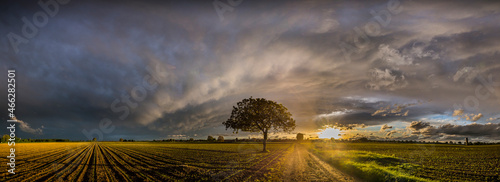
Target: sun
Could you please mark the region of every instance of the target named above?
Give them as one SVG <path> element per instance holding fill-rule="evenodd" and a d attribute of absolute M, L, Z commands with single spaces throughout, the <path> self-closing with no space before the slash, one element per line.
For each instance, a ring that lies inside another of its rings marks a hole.
<path fill-rule="evenodd" d="M 319 132 L 318 131 L 318 136 L 319 138 L 323 138 L 330 139 L 330 138 L 339 139 L 341 138 L 341 131 L 339 129 L 333 128 L 327 128 L 323 130 Z"/>

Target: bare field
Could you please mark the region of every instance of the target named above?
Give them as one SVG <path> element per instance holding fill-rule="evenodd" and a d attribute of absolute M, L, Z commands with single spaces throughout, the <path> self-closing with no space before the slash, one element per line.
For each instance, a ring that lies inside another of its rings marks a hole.
<path fill-rule="evenodd" d="M 268 144 L 268 153 L 260 152 L 262 145 L 253 143 L 219 144 L 164 143 L 144 142 L 125 143 L 121 142 L 102 142 L 92 143 L 88 142 L 76 143 L 16 143 L 16 175 L 7 174 L 7 166 L 2 164 L 1 179 L 9 181 L 146 181 L 174 181 L 183 180 L 190 181 L 194 180 L 213 181 L 250 181 L 277 178 L 274 174 L 278 172 L 280 162 L 290 149 L 293 144 L 289 143 Z M 1 144 L 0 149 L 2 156 L 7 156 L 9 148 L 6 144 Z M 4 164 L 8 162 L 7 157 L 1 157 L 0 162 Z"/>
<path fill-rule="evenodd" d="M 144 142 L 61 142 L 57 143 L 16 143 L 16 175 L 8 174 L 7 157 L 0 157 L 1 164 L 0 181 L 131 181 L 499 181 L 500 145 L 469 146 L 437 144 L 344 143 L 319 142 L 289 143 L 268 143 L 268 152 L 262 153 L 262 143 L 196 143 Z M 7 156 L 10 148 L 7 144 L 0 144 L 0 155 Z"/>

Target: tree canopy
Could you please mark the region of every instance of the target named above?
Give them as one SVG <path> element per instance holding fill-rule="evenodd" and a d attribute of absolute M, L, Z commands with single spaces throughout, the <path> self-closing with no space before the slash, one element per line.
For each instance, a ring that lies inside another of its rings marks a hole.
<path fill-rule="evenodd" d="M 262 132 L 264 136 L 264 152 L 266 149 L 266 143 L 268 136 L 268 131 L 281 132 L 292 132 L 295 128 L 295 121 L 292 117 L 292 115 L 285 106 L 274 101 L 263 99 L 265 98 L 255 98 L 250 97 L 241 101 L 237 103 L 237 106 L 233 106 L 233 110 L 229 119 L 222 123 L 226 126 L 226 130 L 230 128 L 233 129 L 233 132 L 238 133 L 238 131 L 257 132 Z"/>

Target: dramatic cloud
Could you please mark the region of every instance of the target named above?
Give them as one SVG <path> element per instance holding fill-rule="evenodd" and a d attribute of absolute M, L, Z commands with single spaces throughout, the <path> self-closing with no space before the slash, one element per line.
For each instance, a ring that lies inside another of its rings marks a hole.
<path fill-rule="evenodd" d="M 483 124 L 471 123 L 473 124 L 463 125 L 457 125 L 447 124 L 436 128 L 433 132 L 437 133 L 441 133 L 451 135 L 473 136 L 487 136 L 491 138 L 498 138 L 500 135 L 500 124 L 493 124 L 491 123 Z"/>
<path fill-rule="evenodd" d="M 403 55 L 400 54 L 398 50 L 390 48 L 388 45 L 382 44 L 379 47 L 379 52 L 381 59 L 387 62 L 388 64 L 393 65 L 399 66 L 402 65 L 409 65 L 413 63 L 413 59 L 407 56 Z"/>
<path fill-rule="evenodd" d="M 321 114 L 317 116 L 321 118 L 324 117 L 329 117 L 340 116 L 353 111 L 348 110 L 345 110 L 343 111 L 334 111 L 330 113 L 326 114 Z"/>
<path fill-rule="evenodd" d="M 23 121 L 16 118 L 12 118 L 12 120 L 17 120 L 16 124 L 18 124 L 19 128 L 23 131 L 29 133 L 37 135 L 39 135 L 43 134 L 43 130 L 44 126 L 41 126 L 41 128 L 37 128 L 35 129 L 31 127 L 28 123 Z"/>
<path fill-rule="evenodd" d="M 453 81 L 457 82 L 459 79 L 464 78 L 464 79 L 466 83 L 470 83 L 475 79 L 479 72 L 472 67 L 464 67 L 462 68 L 456 72 L 456 73 L 453 77 Z"/>
<path fill-rule="evenodd" d="M 430 124 L 428 122 L 418 121 L 412 121 L 410 125 L 409 124 L 409 128 L 413 130 L 418 131 L 425 128 L 430 127 Z"/>
<path fill-rule="evenodd" d="M 356 130 L 358 128 L 364 128 L 367 126 L 364 124 L 346 124 L 334 123 L 336 124 L 325 125 L 321 128 L 335 128 L 341 130 Z"/>
<path fill-rule="evenodd" d="M 124 1 L 119 4 L 103 1 L 73 1 L 59 8 L 59 12 L 33 35 L 25 35 L 23 17 L 30 17 L 42 10 L 36 2 L 1 2 L 0 33 L 1 72 L 16 68 L 16 115 L 24 120 L 22 138 L 66 138 L 85 141 L 87 137 L 82 131 L 98 131 L 101 121 L 112 121 L 113 132 L 103 133 L 106 140 L 116 140 L 122 138 L 141 140 L 181 137 L 203 139 L 209 135 L 226 134 L 230 137 L 247 137 L 258 133 L 245 133 L 234 135 L 220 124 L 229 117 L 233 104 L 251 96 L 274 100 L 286 106 L 297 121 L 296 131 L 315 136 L 325 125 L 351 132 L 352 138 L 375 133 L 374 139 L 431 136 L 438 140 L 460 134 L 436 130 L 441 126 L 451 123 L 453 129 L 486 131 L 483 127 L 469 125 L 474 121 L 483 126 L 495 126 L 500 120 L 484 118 L 498 118 L 500 78 L 500 27 L 498 23 L 500 2 L 491 1 L 459 2 L 401 1 L 387 22 L 380 23 L 377 16 L 369 12 L 387 10 L 388 0 L 363 2 L 283 1 L 246 1 L 220 19 L 211 1 Z M 0 79 L 1 95 L 7 95 L 7 79 Z M 386 135 L 379 127 L 385 125 L 399 131 Z M 28 40 L 15 43 L 9 35 L 15 34 Z M 492 129 L 482 135 L 478 131 L 476 136 L 491 140 Z M 376 31 L 368 25 L 379 25 Z M 0 109 L 7 110 L 7 105 L 0 105 Z M 405 134 L 401 129 L 409 125 Z"/>
<path fill-rule="evenodd" d="M 462 109 L 458 109 L 460 110 L 454 110 L 454 111 L 452 115 L 453 116 L 462 116 L 464 114 L 464 110 Z"/>
<path fill-rule="evenodd" d="M 398 89 L 403 88 L 408 84 L 403 73 L 397 70 L 383 69 L 374 68 L 374 69 L 369 70 L 369 73 L 371 77 L 371 81 L 367 84 L 367 87 L 373 90 L 388 90 L 392 91 Z"/>
<path fill-rule="evenodd" d="M 380 108 L 380 109 L 375 111 L 372 115 L 373 116 L 380 114 L 381 114 L 384 116 L 386 116 L 382 114 L 382 113 L 388 112 L 387 111 L 388 107 L 387 109 L 385 108 Z"/>
<path fill-rule="evenodd" d="M 390 130 L 392 131 L 388 131 L 386 134 L 387 137 L 389 137 L 394 134 L 399 132 L 395 131 L 397 130 Z"/>
<path fill-rule="evenodd" d="M 461 115 L 460 113 L 461 110 L 460 109 L 458 113 L 454 113 L 453 116 L 459 116 L 461 116 L 457 118 L 460 119 L 458 120 L 463 119 L 470 121 L 477 121 L 483 117 L 483 114 L 482 113 L 474 114 L 464 114 L 462 110 L 462 112 Z M 459 115 L 456 114 L 459 114 Z"/>
<path fill-rule="evenodd" d="M 499 117 L 495 118 L 491 117 L 488 119 L 486 120 L 488 121 L 492 121 L 499 120 L 500 118 Z"/>
<path fill-rule="evenodd" d="M 461 119 L 465 119 L 469 121 L 477 121 L 483 117 L 483 115 L 482 113 L 474 114 L 470 114 L 464 113 L 464 110 L 462 109 L 457 109 L 459 110 L 454 110 L 453 114 L 451 115 L 454 116 L 458 116 L 459 121 Z"/>
<path fill-rule="evenodd" d="M 481 124 L 474 123 L 466 125 L 459 125 L 447 124 L 437 127 L 432 126 L 428 126 L 423 129 L 419 131 L 418 130 L 411 133 L 417 135 L 422 135 L 427 138 L 434 138 L 446 136 L 460 136 L 461 138 L 466 137 L 479 137 L 497 140 L 500 139 L 500 124 L 491 124 L 493 123 Z"/>
<path fill-rule="evenodd" d="M 392 129 L 393 127 L 394 126 L 389 126 L 386 124 L 385 124 L 381 127 L 380 131 L 385 131 L 387 129 Z"/>
<path fill-rule="evenodd" d="M 473 115 L 471 119 L 469 120 L 473 121 L 476 121 L 482 118 L 484 116 L 480 113 L 476 115 Z"/>
<path fill-rule="evenodd" d="M 416 102 L 418 103 L 400 104 L 394 104 L 393 106 L 389 105 L 385 107 L 382 107 L 375 111 L 372 115 L 372 116 L 379 115 L 379 114 L 382 116 L 392 115 L 397 116 L 408 116 L 409 110 L 403 111 L 403 109 L 405 109 L 408 107 L 422 104 L 423 102 L 421 101 Z"/>

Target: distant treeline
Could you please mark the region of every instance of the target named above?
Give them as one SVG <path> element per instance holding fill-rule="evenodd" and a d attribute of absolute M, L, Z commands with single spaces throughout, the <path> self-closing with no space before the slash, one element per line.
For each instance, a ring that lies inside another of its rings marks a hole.
<path fill-rule="evenodd" d="M 329 141 L 333 142 L 348 143 L 358 143 L 371 142 L 392 143 L 412 143 L 433 144 L 449 144 L 466 145 L 465 141 L 435 141 L 415 140 L 371 140 L 367 138 L 361 138 L 357 139 L 333 139 L 315 140 L 311 140 L 314 142 Z M 500 142 L 494 142 L 468 141 L 467 145 L 485 145 L 496 144 L 500 144 Z"/>
<path fill-rule="evenodd" d="M 214 138 L 206 139 L 195 139 L 192 138 L 188 139 L 169 139 L 157 140 L 153 140 L 153 142 L 189 142 L 208 143 L 226 143 L 245 142 L 262 142 L 263 139 L 258 139 L 254 138 L 250 139 L 237 139 L 239 138 L 234 139 L 230 139 L 226 140 L 222 139 L 212 139 Z M 266 141 L 271 142 L 293 142 L 297 140 L 293 139 L 269 139 Z"/>
<path fill-rule="evenodd" d="M 379 142 L 382 143 L 412 143 L 435 144 L 448 144 L 465 145 L 465 140 L 464 142 L 458 141 L 440 141 L 400 140 L 371 140 L 367 138 L 349 139 L 327 139 L 308 138 L 300 141 L 313 142 L 327 142 L 350 143 Z M 224 143 L 247 142 L 262 142 L 262 139 L 256 138 L 234 139 L 224 140 L 224 137 L 220 136 L 217 139 L 211 136 L 206 139 L 195 139 L 191 138 L 187 139 L 174 139 L 152 140 L 154 142 L 188 142 L 211 143 Z M 15 137 L 15 143 L 25 143 L 48 142 L 89 142 L 96 141 L 96 139 L 90 140 L 80 140 L 58 139 L 23 139 Z M 489 142 L 473 141 L 469 141 L 467 145 L 481 145 L 500 144 L 500 142 Z M 296 139 L 268 139 L 268 142 L 292 142 L 297 141 Z M 11 137 L 9 135 L 3 135 L 1 139 L 1 143 L 7 143 Z M 136 142 L 132 139 L 124 139 L 120 138 L 119 141 L 122 142 Z M 148 142 L 148 140 L 144 140 L 141 142 Z"/>
<path fill-rule="evenodd" d="M 16 137 L 14 139 L 15 143 L 24 143 L 41 142 L 81 142 L 84 140 L 72 141 L 68 139 L 24 139 Z M 3 143 L 7 143 L 9 141 L 10 137 L 9 135 L 3 135 L 1 139 L 2 144 Z"/>
<path fill-rule="evenodd" d="M 67 139 L 21 139 L 18 143 L 23 143 L 38 142 L 71 142 L 71 140 Z"/>
<path fill-rule="evenodd" d="M 121 138 L 118 140 L 121 142 L 134 142 L 134 140 L 129 139 L 129 140 Z"/>

